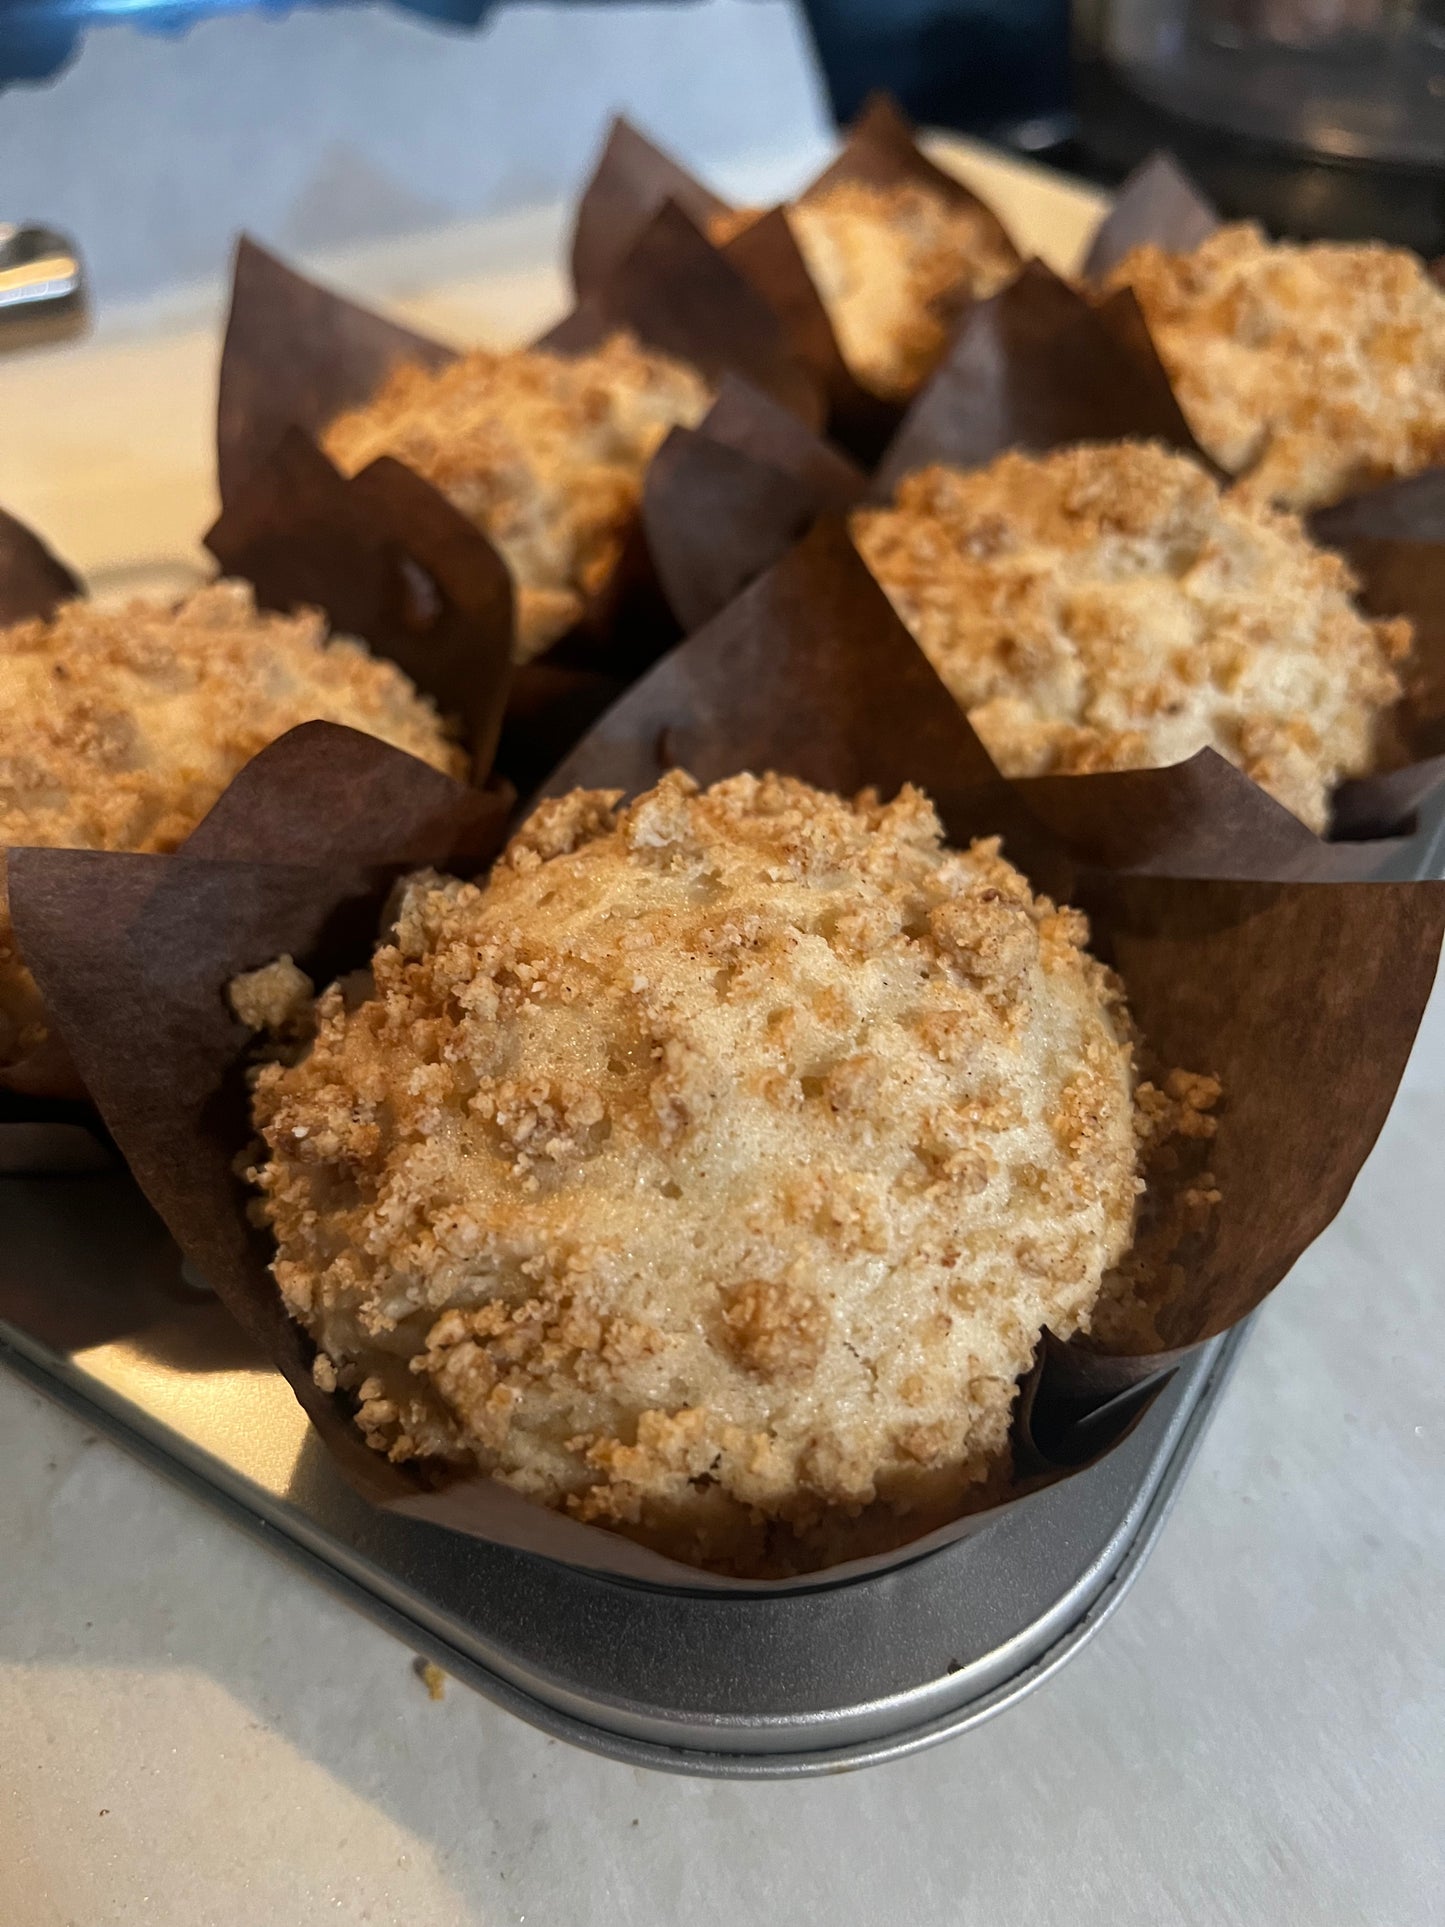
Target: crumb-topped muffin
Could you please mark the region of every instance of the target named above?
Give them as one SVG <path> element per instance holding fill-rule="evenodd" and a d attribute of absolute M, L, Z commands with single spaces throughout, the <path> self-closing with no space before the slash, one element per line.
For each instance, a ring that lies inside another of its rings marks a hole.
<path fill-rule="evenodd" d="M 428 1455 L 477 1466 L 530 1497 L 693 1562 L 756 1577 L 809 1569 L 910 1539 L 980 1498 L 1003 1469 L 1015 1388 L 1044 1325 L 1063 1336 L 1086 1327 L 1103 1278 L 1129 1245 L 1146 1117 L 1135 1098 L 1127 1016 L 1118 982 L 1087 953 L 1085 919 L 1034 894 L 992 840 L 949 851 L 930 803 L 916 791 L 848 802 L 788 778 L 737 776 L 705 790 L 676 772 L 624 809 L 613 792 L 579 792 L 539 808 L 481 887 L 424 874 L 409 881 L 367 990 L 337 985 L 319 998 L 309 1050 L 258 1072 L 253 1112 L 265 1146 L 256 1168 L 284 1301 L 318 1343 L 318 1382 L 354 1390 L 365 1435 L 397 1461 Z M 294 973 L 277 989 L 242 980 L 238 1008 L 294 1005 Z"/>
<path fill-rule="evenodd" d="M 1255 224 L 1223 226 L 1190 253 L 1171 254 L 1152 244 L 1133 250 L 1110 272 L 1106 288 L 1132 287 L 1191 427 L 1209 454 L 1260 498 L 1301 510 L 1333 503 L 1348 493 L 1445 461 L 1445 294 L 1416 255 L 1378 243 L 1271 243 Z"/>
<path fill-rule="evenodd" d="M 322 442 L 328 455 L 349 475 L 383 455 L 397 458 L 433 484 L 494 543 L 511 569 L 517 598 L 517 654 L 525 662 L 579 621 L 588 599 L 605 584 L 617 563 L 638 505 L 646 466 L 672 426 L 695 426 L 710 405 L 709 389 L 697 372 L 619 332 L 590 354 L 570 357 L 537 350 L 469 353 L 435 371 L 406 364 L 396 369 L 370 404 L 333 421 Z"/>
<path fill-rule="evenodd" d="M 30 620 L 0 631 L 0 844 L 153 852 L 173 849 L 198 823 L 241 767 L 263 747 L 300 723 L 319 718 L 365 731 L 449 773 L 464 776 L 467 759 L 447 735 L 434 709 L 397 667 L 347 639 L 329 637 L 324 619 L 314 611 L 286 617 L 258 612 L 247 584 L 221 580 L 172 608 L 139 602 L 109 612 L 82 600 L 66 604 L 49 620 Z M 46 1029 L 35 983 L 16 953 L 4 895 L 3 858 L 0 853 L 0 1066 L 14 1063 L 42 1043 Z"/>
<path fill-rule="evenodd" d="M 1333 786 L 1375 766 L 1383 713 L 1401 694 L 1395 667 L 1411 646 L 1408 621 L 1366 619 L 1350 600 L 1355 582 L 1343 560 L 1312 545 L 1297 518 L 1219 486 L 1197 462 L 1153 444 L 1117 443 L 1072 447 L 1037 458 L 1009 452 L 976 472 L 934 466 L 904 479 L 892 507 L 857 512 L 852 526 L 862 555 L 1005 774 L 1019 776 L 1164 766 L 1209 746 L 1238 766 L 1313 829 L 1325 829 Z"/>
<path fill-rule="evenodd" d="M 1017 270 L 1019 260 L 982 209 L 954 202 L 916 182 L 882 186 L 846 179 L 789 205 L 786 218 L 832 324 L 844 359 L 862 384 L 889 399 L 906 400 L 922 383 L 943 352 L 952 323 L 969 300 L 994 294 Z M 758 218 L 757 210 L 745 209 L 721 215 L 711 226 L 712 239 L 722 245 Z"/>

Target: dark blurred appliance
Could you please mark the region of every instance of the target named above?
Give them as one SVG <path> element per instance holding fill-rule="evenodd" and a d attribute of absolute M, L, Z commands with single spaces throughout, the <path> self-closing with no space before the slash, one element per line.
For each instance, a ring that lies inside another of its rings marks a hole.
<path fill-rule="evenodd" d="M 1076 95 L 1082 145 L 1099 168 L 1117 175 L 1160 144 L 1174 148 L 1226 213 L 1257 215 L 1277 231 L 1303 236 L 1379 237 L 1435 255 L 1445 250 L 1445 0 L 1075 0 Z"/>

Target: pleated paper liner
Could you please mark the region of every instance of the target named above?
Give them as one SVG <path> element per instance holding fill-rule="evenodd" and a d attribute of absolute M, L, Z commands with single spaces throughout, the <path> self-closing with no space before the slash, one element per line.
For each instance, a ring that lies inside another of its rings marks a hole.
<path fill-rule="evenodd" d="M 474 524 L 413 472 L 390 458 L 379 459 L 352 479 L 344 479 L 300 430 L 292 428 L 205 540 L 225 573 L 249 579 L 262 606 L 285 610 L 309 605 L 324 609 L 334 632 L 357 636 L 396 663 L 461 731 L 480 781 L 491 771 L 511 676 L 513 609 L 511 578 L 499 556 Z"/>
<path fill-rule="evenodd" d="M 1146 437 L 1180 450 L 1219 475 L 1195 441 L 1128 290 L 1097 306 L 1036 261 L 997 295 L 966 314 L 946 357 L 910 410 L 867 489 L 868 500 L 889 501 L 902 477 L 935 461 L 967 469 L 986 465 L 1009 448 L 1038 453 L 1080 442 Z M 1445 779 L 1445 541 L 1445 475 L 1433 472 L 1369 492 L 1309 518 L 1314 539 L 1343 552 L 1360 578 L 1359 602 L 1373 614 L 1410 616 L 1416 629 L 1415 650 L 1404 671 L 1405 695 L 1391 715 L 1383 769 L 1342 785 L 1335 795 L 1331 829 L 1337 874 L 1370 876 L 1415 832 L 1417 808 Z M 811 516 L 833 505 L 795 469 L 791 494 L 770 477 L 755 475 L 751 496 L 736 479 L 731 500 L 714 473 L 714 458 L 675 437 L 659 453 L 658 471 L 671 479 L 670 518 L 649 525 L 655 564 L 679 615 L 691 626 L 715 614 L 748 571 L 755 574 L 784 552 Z M 1068 817 L 1076 777 L 1040 778 L 1052 821 Z M 719 569 L 685 532 L 705 521 L 713 546 L 735 566 Z"/>
<path fill-rule="evenodd" d="M 820 379 L 829 402 L 829 431 L 858 458 L 870 464 L 885 444 L 902 411 L 896 399 L 872 392 L 847 366 L 830 319 L 781 208 L 774 208 L 719 250 L 760 293 L 783 324 L 794 353 Z M 578 209 L 571 248 L 574 285 L 582 298 L 604 283 L 657 209 L 669 200 L 685 209 L 700 229 L 734 209 L 620 117 L 615 122 Z M 996 240 L 1018 259 L 1012 240 L 994 212 L 954 176 L 932 163 L 917 145 L 914 130 L 893 100 L 874 94 L 847 133 L 840 152 L 826 170 L 797 197 L 800 201 L 847 180 L 885 187 L 913 183 L 925 187 L 951 205 L 974 209 L 991 225 Z"/>
<path fill-rule="evenodd" d="M 318 440 L 337 415 L 368 403 L 395 367 L 409 363 L 439 369 L 463 351 L 385 319 L 303 276 L 244 235 L 237 244 L 218 388 L 217 463 L 222 502 L 228 505 L 291 427 Z M 816 392 L 785 346 L 774 317 L 737 276 L 720 267 L 715 254 L 680 208 L 659 206 L 603 283 L 537 343 L 562 354 L 585 352 L 619 329 L 630 329 L 648 346 L 688 361 L 711 381 L 736 373 L 807 419 L 816 420 Z"/>
<path fill-rule="evenodd" d="M 1090 1446 L 1078 1419 L 1122 1383 L 1148 1382 L 1184 1349 L 1226 1329 L 1261 1301 L 1338 1210 L 1387 1113 L 1433 978 L 1445 916 L 1445 885 L 1259 879 L 1255 822 L 1268 800 L 1224 764 L 1215 773 L 1230 802 L 1199 823 L 1185 798 L 1170 821 L 1194 874 L 1140 876 L 1082 864 L 995 773 L 968 725 L 834 523 L 824 522 L 720 617 L 645 676 L 574 751 L 549 788 L 596 783 L 636 790 L 680 762 L 705 783 L 743 769 L 777 768 L 841 792 L 918 782 L 935 798 L 953 842 L 998 831 L 1031 880 L 1090 911 L 1096 951 L 1119 968 L 1153 1062 L 1218 1073 L 1225 1091 L 1208 1157 L 1223 1200 L 1209 1219 L 1172 1235 L 1169 1210 L 1156 1213 L 1155 1322 L 1167 1351 L 1100 1363 L 1073 1345 L 1042 1361 L 1019 1419 L 1012 1504 L 1081 1469 L 1068 1461 Z M 396 871 L 429 858 L 475 869 L 496 825 L 475 820 L 476 795 L 371 740 L 315 724 L 263 752 L 175 858 L 28 850 L 14 857 L 14 910 L 27 956 L 118 1144 L 187 1256 L 287 1377 L 340 1470 L 374 1503 L 557 1560 L 681 1590 L 818 1584 L 820 1574 L 742 1582 L 682 1565 L 628 1539 L 533 1505 L 487 1477 L 390 1463 L 364 1446 L 344 1403 L 314 1386 L 310 1343 L 284 1312 L 234 1164 L 249 1135 L 243 1076 L 249 1042 L 223 998 L 230 977 L 287 951 L 322 983 L 368 960 L 385 891 Z M 875 1573 L 981 1528 L 994 1510 L 948 1521 L 863 1518 L 871 1555 L 826 1568 L 827 1582 Z M 1161 858 L 1159 818 L 1145 815 L 1130 787 L 1107 780 L 1099 831 L 1122 853 L 1142 837 Z M 1074 1359 L 1110 1380 L 1081 1399 Z"/>
<path fill-rule="evenodd" d="M 36 617 L 49 618 L 60 604 L 82 593 L 79 581 L 72 571 L 24 524 L 0 510 L 0 628 Z"/>
<path fill-rule="evenodd" d="M 936 459 L 977 467 L 1009 446 L 1041 450 L 1072 440 L 1105 439 L 1121 433 L 1145 434 L 1185 449 L 1212 468 L 1195 443 L 1152 348 L 1134 299 L 1126 293 L 1095 309 L 1041 264 L 1033 262 L 999 295 L 975 305 L 964 317 L 949 353 L 903 420 L 871 483 L 857 469 L 840 467 L 827 445 L 799 430 L 770 440 L 757 431 L 743 444 L 753 466 L 734 461 L 699 437 L 674 429 L 658 452 L 644 499 L 644 521 L 657 574 L 685 631 L 691 631 L 719 612 L 738 590 L 778 559 L 819 513 L 890 497 L 901 476 Z"/>
<path fill-rule="evenodd" d="M 218 414 L 218 469 L 224 509 L 209 542 L 231 570 L 254 579 L 266 602 L 285 609 L 285 569 L 277 573 L 272 555 L 254 552 L 252 531 L 277 521 L 278 459 L 283 471 L 298 469 L 297 434 L 315 444 L 336 414 L 369 401 L 392 368 L 403 361 L 442 366 L 459 352 L 390 323 L 300 276 L 245 238 L 237 248 L 232 302 L 222 357 Z M 814 383 L 791 357 L 776 319 L 746 283 L 718 257 L 679 209 L 660 207 L 611 276 L 538 344 L 565 355 L 586 352 L 625 327 L 651 346 L 693 363 L 712 383 L 742 376 L 783 408 L 815 421 L 821 405 Z M 639 526 L 625 542 L 618 566 L 590 598 L 581 622 L 537 659 L 519 667 L 496 767 L 523 786 L 534 783 L 577 735 L 678 633 L 661 599 Z M 475 549 L 481 597 L 502 562 Z M 309 491 L 313 523 L 324 503 L 318 480 Z M 289 457 L 276 453 L 290 435 Z"/>
<path fill-rule="evenodd" d="M 21 1062 L 0 1069 L 0 1170 L 33 1168 L 37 1163 L 86 1168 L 96 1162 L 96 1146 L 84 1124 L 83 1091 L 67 1053 L 53 1036 Z M 60 604 L 81 593 L 79 579 L 26 525 L 0 510 L 0 627 L 51 616 Z M 0 886 L 6 853 L 0 850 Z"/>
<path fill-rule="evenodd" d="M 1151 243 L 1173 252 L 1187 252 L 1202 244 L 1222 223 L 1222 216 L 1174 157 L 1163 149 L 1150 156 L 1126 179 L 1092 237 L 1081 270 L 1086 281 L 1102 281 L 1134 248 Z"/>
<path fill-rule="evenodd" d="M 658 581 L 683 634 L 692 634 L 776 561 L 808 529 L 820 511 L 844 510 L 858 500 L 865 487 L 864 473 L 827 442 L 746 384 L 728 381 L 698 431 L 673 428 L 655 456 L 643 487 L 642 523 Z"/>
<path fill-rule="evenodd" d="M 487 784 L 511 675 L 510 583 L 505 570 L 474 526 L 400 465 L 384 460 L 345 483 L 299 434 L 288 438 L 269 467 L 270 489 L 253 492 L 246 505 L 250 550 L 273 589 L 272 606 L 310 605 L 323 609 L 334 632 L 359 637 L 379 656 L 392 658 L 455 726 L 471 751 L 476 782 Z M 36 1051 L 0 1072 L 0 1168 L 61 1169 L 71 1160 L 63 1140 L 90 1117 L 85 1086 L 54 1032 Z M 76 578 L 22 525 L 7 516 L 0 523 L 0 603 L 11 619 L 52 614 L 58 604 L 81 592 Z M 504 787 L 485 796 L 486 811 L 504 814 L 512 793 Z"/>

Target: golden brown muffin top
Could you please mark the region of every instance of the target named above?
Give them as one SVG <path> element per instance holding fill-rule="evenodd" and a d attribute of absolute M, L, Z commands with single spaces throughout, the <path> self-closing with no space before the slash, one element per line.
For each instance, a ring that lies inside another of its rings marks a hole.
<path fill-rule="evenodd" d="M 671 426 L 695 426 L 710 405 L 708 388 L 697 372 L 619 332 L 590 354 L 568 357 L 539 350 L 473 351 L 436 370 L 400 365 L 369 405 L 338 417 L 324 436 L 325 451 L 350 475 L 384 454 L 397 458 L 432 483 L 485 532 L 510 566 L 517 594 L 518 659 L 529 660 L 570 628 L 614 570 L 639 502 L 645 468 Z"/>
<path fill-rule="evenodd" d="M 1151 443 L 1076 446 L 1037 458 L 1010 452 L 972 473 L 936 466 L 906 477 L 891 508 L 858 511 L 852 525 L 864 558 L 1003 771 L 1018 776 L 1168 765 L 1209 746 L 1242 769 L 1316 831 L 1325 827 L 1333 787 L 1375 765 L 1383 714 L 1401 693 L 1394 667 L 1411 645 L 1408 622 L 1369 620 L 1353 606 L 1354 580 L 1343 560 L 1312 545 L 1296 517 L 1267 507 L 1238 487 L 1223 491 L 1197 462 Z"/>
<path fill-rule="evenodd" d="M 1224 225 L 1190 253 L 1172 254 L 1152 244 L 1132 251 L 1112 270 L 1104 286 L 1133 288 L 1192 429 L 1209 454 L 1261 499 L 1301 510 L 1328 504 L 1352 492 L 1445 460 L 1445 295 L 1415 254 L 1380 244 L 1270 242 L 1254 223 Z"/>
<path fill-rule="evenodd" d="M 790 205 L 786 217 L 835 331 L 844 360 L 864 384 L 887 398 L 906 399 L 919 387 L 943 352 L 952 323 L 968 300 L 993 295 L 1017 270 L 1017 260 L 984 211 L 912 182 L 885 187 L 846 179 Z M 743 209 L 720 216 L 710 229 L 720 245 L 758 218 L 758 210 Z"/>

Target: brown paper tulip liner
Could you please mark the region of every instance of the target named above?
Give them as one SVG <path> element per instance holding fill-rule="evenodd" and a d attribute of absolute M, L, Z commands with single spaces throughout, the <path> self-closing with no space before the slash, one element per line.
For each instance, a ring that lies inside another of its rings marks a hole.
<path fill-rule="evenodd" d="M 856 457 L 871 465 L 902 413 L 898 401 L 871 392 L 849 369 L 822 300 L 781 209 L 775 207 L 721 248 L 721 255 L 746 277 L 782 322 L 795 355 L 819 378 L 829 403 L 829 432 Z M 614 122 L 596 168 L 579 204 L 572 244 L 573 281 L 580 299 L 605 282 L 657 209 L 669 201 L 684 209 L 700 230 L 735 210 L 621 117 Z M 998 241 L 1018 259 L 1012 240 L 994 212 L 958 179 L 930 161 L 917 144 L 913 128 L 891 97 L 874 94 L 848 131 L 836 159 L 797 197 L 802 201 L 844 180 L 886 187 L 911 183 L 922 185 L 952 206 L 967 206 L 987 218 Z"/>
<path fill-rule="evenodd" d="M 217 421 L 218 474 L 223 510 L 209 543 L 230 569 L 255 580 L 266 601 L 283 608 L 290 567 L 276 567 L 275 548 L 285 535 L 276 495 L 293 493 L 301 438 L 315 447 L 336 415 L 371 400 L 393 367 L 405 362 L 438 368 L 460 351 L 386 320 L 301 276 L 244 236 L 236 249 L 231 305 L 222 356 Z M 821 399 L 815 383 L 793 358 L 777 319 L 739 274 L 720 259 L 679 207 L 659 207 L 609 276 L 538 344 L 561 354 L 582 354 L 624 327 L 652 346 L 690 362 L 712 383 L 738 378 L 809 423 L 820 419 Z M 590 599 L 578 628 L 518 671 L 496 766 L 523 786 L 534 783 L 588 724 L 676 636 L 638 530 L 625 545 L 619 565 Z M 340 494 L 322 487 L 315 462 L 308 505 L 313 540 L 323 531 L 327 506 L 339 513 Z M 471 553 L 480 579 L 475 596 L 489 595 L 502 562 L 479 533 Z M 257 555 L 252 534 L 258 523 L 267 529 L 268 550 Z"/>
<path fill-rule="evenodd" d="M 998 832 L 1033 882 L 1088 909 L 1097 951 L 1120 970 L 1152 1061 L 1217 1072 L 1225 1092 L 1208 1158 L 1223 1201 L 1202 1224 L 1159 1209 L 1147 1232 L 1165 1290 L 1153 1300 L 1166 1351 L 1123 1359 L 1058 1345 L 1041 1355 L 1020 1404 L 1011 1505 L 1076 1472 L 1099 1447 L 1080 1415 L 1159 1376 L 1184 1352 L 1249 1314 L 1337 1212 L 1386 1115 L 1433 978 L 1445 916 L 1445 884 L 1343 884 L 1298 873 L 1284 881 L 1239 876 L 1235 852 L 1258 844 L 1238 833 L 1273 805 L 1237 773 L 1219 764 L 1238 822 L 1198 821 L 1187 794 L 1172 815 L 1152 807 L 1180 776 L 1077 780 L 1082 792 L 1098 783 L 1095 835 L 1123 854 L 1134 841 L 1179 841 L 1187 875 L 1134 875 L 1090 865 L 1019 803 L 852 550 L 839 523 L 824 521 L 710 625 L 644 676 L 575 749 L 548 788 L 603 784 L 634 791 L 681 763 L 705 783 L 744 769 L 776 768 L 843 793 L 918 782 L 934 797 L 953 842 Z M 397 870 L 428 860 L 473 873 L 495 842 L 497 823 L 477 794 L 368 739 L 318 723 L 284 738 L 249 765 L 182 852 L 170 858 L 27 849 L 13 859 L 14 912 L 28 958 L 118 1145 L 184 1252 L 287 1378 L 340 1470 L 377 1505 L 566 1563 L 686 1591 L 829 1583 L 882 1570 L 980 1529 L 997 1509 L 954 1520 L 889 1551 L 796 1580 L 734 1581 L 677 1564 L 632 1541 L 534 1505 L 485 1476 L 395 1465 L 366 1449 L 343 1401 L 316 1388 L 310 1342 L 286 1314 L 268 1271 L 269 1242 L 249 1219 L 235 1161 L 249 1139 L 244 1074 L 249 1042 L 223 995 L 232 975 L 289 952 L 321 983 L 368 960 L 383 894 Z"/>
<path fill-rule="evenodd" d="M 725 381 L 699 430 L 672 429 L 655 456 L 645 480 L 641 511 L 642 526 L 659 585 L 683 635 L 694 633 L 785 553 L 823 511 L 844 511 L 861 497 L 866 484 L 863 472 L 820 436 L 746 384 Z"/>
<path fill-rule="evenodd" d="M 0 1068 L 0 1160 L 13 1157 L 16 1127 L 58 1124 L 66 1136 L 83 1115 L 82 1094 L 74 1068 L 58 1041 L 52 1038 L 18 1064 Z M 0 511 L 0 628 L 31 619 L 51 617 L 60 604 L 82 593 L 79 579 L 27 526 Z"/>
<path fill-rule="evenodd" d="M 749 397 L 745 417 L 751 434 L 732 436 L 706 422 L 709 443 L 724 442 L 750 456 L 751 467 L 684 431 L 673 431 L 658 454 L 644 497 L 643 518 L 655 567 L 674 610 L 689 632 L 719 612 L 739 589 L 773 563 L 818 513 L 846 508 L 864 496 L 886 500 L 902 475 L 937 459 L 976 467 L 1008 447 L 1047 448 L 1069 440 L 1098 439 L 1119 433 L 1147 434 L 1187 449 L 1203 461 L 1150 345 L 1133 297 L 1121 296 L 1097 310 L 1036 261 L 996 296 L 974 305 L 963 318 L 947 356 L 904 418 L 871 482 L 817 438 L 792 424 L 785 435 L 765 435 L 758 420 L 766 403 Z"/>

